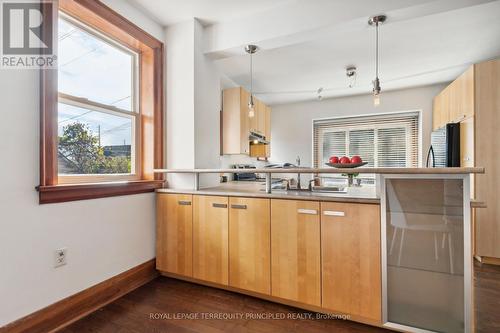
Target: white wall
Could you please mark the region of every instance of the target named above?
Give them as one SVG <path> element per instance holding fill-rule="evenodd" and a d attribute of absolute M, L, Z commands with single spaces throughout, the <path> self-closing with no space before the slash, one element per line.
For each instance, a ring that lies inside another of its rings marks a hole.
<path fill-rule="evenodd" d="M 220 127 L 221 89 L 235 85 L 220 72 L 213 61 L 206 56 L 203 51 L 203 46 L 206 33 L 205 29 L 196 18 L 169 26 L 166 30 L 167 85 L 166 89 L 167 109 L 167 168 L 221 168 L 220 143 Z M 170 188 L 193 188 L 194 180 L 193 175 L 169 175 L 168 180 Z M 200 187 L 216 186 L 219 182 L 219 176 L 215 174 L 206 174 L 200 176 Z"/>
<path fill-rule="evenodd" d="M 220 121 L 221 99 L 221 82 L 222 78 L 213 61 L 205 56 L 203 52 L 203 43 L 205 36 L 205 29 L 198 20 L 195 20 L 194 68 L 195 70 L 195 92 L 194 96 L 195 114 L 195 168 L 220 168 Z M 218 174 L 207 174 L 200 177 L 200 186 L 205 187 L 216 186 L 220 180 Z"/>
<path fill-rule="evenodd" d="M 195 168 L 194 113 L 194 20 L 179 23 L 166 29 L 166 37 L 165 41 L 166 55 L 166 132 L 167 139 L 166 144 L 167 168 Z M 169 186 L 177 188 L 187 188 L 192 187 L 192 177 L 188 175 L 168 175 Z"/>
<path fill-rule="evenodd" d="M 39 76 L 36 70 L 0 70 L 0 98 L 2 118 L 0 125 L 1 140 L 0 183 L 2 188 L 0 195 L 0 327 L 15 320 L 149 260 L 155 257 L 155 215 L 154 194 L 135 195 L 57 204 L 39 205 L 35 188 L 39 183 Z M 110 0 L 106 3 L 159 39 L 163 39 L 163 29 L 130 6 L 124 1 Z M 57 269 L 53 268 L 54 249 L 68 247 L 68 264 Z"/>
<path fill-rule="evenodd" d="M 290 162 L 294 163 L 297 156 L 301 157 L 302 166 L 312 166 L 312 123 L 313 119 L 343 116 L 364 115 L 403 111 L 422 110 L 422 148 L 424 152 L 428 149 L 430 142 L 430 134 L 432 130 L 432 100 L 447 84 L 438 84 L 429 86 L 393 91 L 382 92 L 381 103 L 378 107 L 373 107 L 373 100 L 371 95 L 362 95 L 290 104 L 278 105 L 272 108 L 271 117 L 271 160 L 277 162 Z"/>

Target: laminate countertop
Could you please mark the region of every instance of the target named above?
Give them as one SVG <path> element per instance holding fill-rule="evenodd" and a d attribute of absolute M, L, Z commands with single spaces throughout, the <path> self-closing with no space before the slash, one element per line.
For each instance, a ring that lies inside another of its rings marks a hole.
<path fill-rule="evenodd" d="M 372 185 L 367 185 L 359 187 L 347 187 L 347 193 L 323 193 L 303 191 L 295 191 L 273 190 L 271 194 L 265 192 L 265 183 L 261 182 L 241 181 L 232 181 L 227 183 L 223 183 L 219 186 L 197 190 L 185 189 L 172 189 L 166 188 L 157 190 L 158 193 L 169 193 L 184 194 L 205 195 L 262 198 L 285 199 L 320 201 L 347 202 L 379 204 L 380 200 L 376 192 L 376 187 Z"/>

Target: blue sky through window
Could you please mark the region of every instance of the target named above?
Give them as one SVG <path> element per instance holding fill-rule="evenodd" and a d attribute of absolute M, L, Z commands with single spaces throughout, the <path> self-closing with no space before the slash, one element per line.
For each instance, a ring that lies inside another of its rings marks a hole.
<path fill-rule="evenodd" d="M 135 60 L 133 55 L 107 43 L 64 19 L 59 18 L 58 87 L 59 92 L 69 95 L 83 98 L 103 104 L 110 105 L 129 111 L 133 111 L 132 99 L 133 91 L 132 85 L 133 79 L 133 64 Z M 96 136 L 100 130 L 101 146 L 112 145 L 130 145 L 132 138 L 132 119 L 121 117 L 60 103 L 58 111 L 58 133 L 62 134 L 63 127 L 72 123 L 79 122 L 87 124 Z"/>

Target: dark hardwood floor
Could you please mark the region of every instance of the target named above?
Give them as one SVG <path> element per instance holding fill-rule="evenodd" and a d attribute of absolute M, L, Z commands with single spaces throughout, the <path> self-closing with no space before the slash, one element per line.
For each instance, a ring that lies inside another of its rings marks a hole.
<path fill-rule="evenodd" d="M 73 324 L 60 332 L 69 333 L 96 332 L 131 333 L 151 332 L 156 333 L 173 332 L 177 333 L 188 332 L 210 333 L 214 332 L 310 332 L 363 333 L 390 332 L 386 330 L 343 320 L 308 318 L 306 316 L 316 317 L 317 314 L 247 296 L 163 277 L 160 277 Z M 475 280 L 477 332 L 481 333 L 500 332 L 500 267 L 475 264 Z M 250 316 L 265 315 L 274 317 L 300 315 L 302 319 L 270 319 L 236 318 L 237 315 Z M 234 317 L 220 319 L 180 318 L 186 315 L 208 315 L 212 312 Z M 167 320 L 166 316 L 178 316 Z"/>

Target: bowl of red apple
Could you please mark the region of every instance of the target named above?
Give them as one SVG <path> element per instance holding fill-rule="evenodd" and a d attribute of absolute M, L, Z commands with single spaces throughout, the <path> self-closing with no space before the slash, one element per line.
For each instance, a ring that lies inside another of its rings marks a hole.
<path fill-rule="evenodd" d="M 340 168 L 354 168 L 366 165 L 369 162 L 363 162 L 362 158 L 359 156 L 355 155 L 350 158 L 346 156 L 341 157 L 335 156 L 331 156 L 329 159 L 328 163 L 324 163 L 327 165 L 331 167 Z"/>

